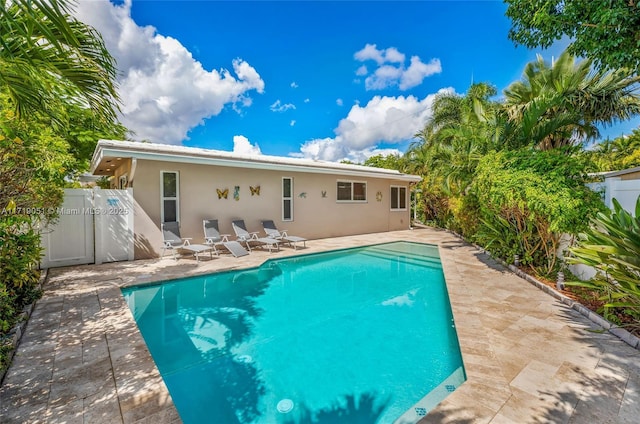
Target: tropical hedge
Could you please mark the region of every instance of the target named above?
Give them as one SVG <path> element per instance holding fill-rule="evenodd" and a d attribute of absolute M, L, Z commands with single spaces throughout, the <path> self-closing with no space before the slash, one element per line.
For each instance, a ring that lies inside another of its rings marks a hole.
<path fill-rule="evenodd" d="M 579 263 L 589 265 L 597 270 L 596 276 L 588 282 L 578 282 L 572 284 L 592 289 L 600 293 L 600 300 L 604 302 L 603 309 L 605 316 L 616 321 L 615 311 L 621 310 L 635 320 L 630 325 L 636 329 L 640 329 L 640 197 L 638 197 L 635 208 L 635 214 L 630 213 L 622 208 L 617 200 L 613 200 L 614 210 L 605 210 L 599 213 L 592 221 L 592 225 L 580 234 L 579 244 L 570 250 L 573 256 L 568 260 L 572 263 Z"/>
<path fill-rule="evenodd" d="M 521 80 L 513 82 L 503 92 L 501 98 L 496 99 L 497 90 L 489 83 L 473 83 L 465 94 L 441 93 L 434 99 L 431 116 L 404 157 L 403 170 L 423 175 L 419 188 L 419 216 L 429 223 L 455 231 L 510 263 L 517 254 L 522 264 L 541 276 L 552 278 L 565 266 L 559 258 L 564 240 L 587 230 L 591 218 L 604 209 L 598 194 L 585 187 L 591 179 L 587 172 L 603 170 L 602 166 L 635 163 L 623 160 L 638 148 L 637 137 L 604 143 L 601 151 L 590 146 L 599 136 L 599 127 L 640 114 L 640 77 L 625 68 L 610 70 L 595 68 L 591 60 L 580 60 L 565 51 L 552 63 L 540 57 L 525 66 Z"/>
<path fill-rule="evenodd" d="M 68 150 L 68 143 L 49 126 L 31 123 L 18 119 L 5 97 L 0 96 L 0 369 L 7 365 L 6 346 L 10 338 L 5 337 L 16 323 L 24 307 L 38 298 L 41 293 L 37 285 L 40 273 L 38 266 L 41 254 L 39 226 L 55 218 L 57 209 L 62 200 L 65 178 L 75 162 Z"/>
<path fill-rule="evenodd" d="M 516 151 L 498 152 L 485 156 L 479 164 L 472 187 L 477 199 L 479 214 L 479 222 L 476 232 L 470 237 L 498 256 L 510 262 L 518 255 L 522 264 L 530 266 L 538 275 L 551 275 L 560 268 L 558 256 L 564 234 L 576 234 L 587 229 L 590 216 L 604 208 L 599 195 L 585 186 L 586 176 L 582 171 L 581 162 L 562 149 L 550 151 Z"/>
<path fill-rule="evenodd" d="M 0 370 L 7 367 L 8 333 L 17 321 L 24 306 L 37 298 L 39 293 L 40 227 L 56 218 L 56 212 L 62 201 L 63 188 L 73 182 L 77 173 L 86 170 L 95 143 L 100 137 L 122 138 L 127 130 L 117 123 L 116 63 L 108 52 L 100 35 L 91 27 L 73 18 L 72 10 L 74 2 L 66 0 L 13 0 L 0 2 Z"/>

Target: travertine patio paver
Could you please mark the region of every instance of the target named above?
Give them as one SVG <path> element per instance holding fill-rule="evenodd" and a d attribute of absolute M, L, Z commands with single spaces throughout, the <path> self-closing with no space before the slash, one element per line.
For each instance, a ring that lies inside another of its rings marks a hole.
<path fill-rule="evenodd" d="M 272 254 L 258 250 L 243 258 L 224 256 L 212 260 L 166 259 L 51 269 L 43 298 L 37 304 L 13 363 L 0 390 L 0 423 L 46 422 L 59 423 L 178 423 L 180 419 L 120 291 L 120 287 L 224 270 L 256 266 L 268 259 L 397 240 L 405 240 L 439 244 L 440 251 L 468 380 L 425 417 L 420 423 L 635 423 L 640 415 L 640 353 L 608 333 L 597 332 L 598 327 L 575 311 L 508 271 L 484 254 L 445 231 L 429 229 L 403 231 L 308 241 L 308 248 L 296 250 L 285 248 Z"/>

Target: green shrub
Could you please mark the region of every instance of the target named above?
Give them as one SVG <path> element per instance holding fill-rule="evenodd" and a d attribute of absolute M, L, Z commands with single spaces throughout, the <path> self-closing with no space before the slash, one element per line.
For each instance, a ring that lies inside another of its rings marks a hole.
<path fill-rule="evenodd" d="M 604 310 L 605 316 L 610 316 L 612 311 L 622 309 L 637 322 L 640 317 L 640 197 L 638 197 L 635 210 L 635 216 L 624 210 L 616 199 L 613 200 L 614 210 L 609 210 L 599 213 L 593 221 L 591 227 L 579 235 L 579 244 L 570 250 L 574 257 L 567 259 L 572 263 L 580 263 L 594 267 L 598 271 L 596 276 L 589 282 L 572 282 L 571 284 L 594 289 L 602 293 L 601 300 L 605 301 Z"/>
<path fill-rule="evenodd" d="M 451 197 L 449 200 L 449 207 L 453 218 L 450 222 L 451 228 L 468 239 L 474 239 L 479 227 L 481 218 L 480 215 L 481 208 L 477 197 L 473 192 L 467 195 L 458 197 Z"/>
<path fill-rule="evenodd" d="M 442 228 L 448 228 L 448 224 L 453 217 L 449 205 L 449 196 L 442 190 L 442 182 L 438 179 L 425 179 L 420 185 L 421 190 L 419 207 L 421 216 L 423 217 L 423 222 L 432 224 Z"/>
<path fill-rule="evenodd" d="M 7 343 L 7 335 L 17 322 L 24 307 L 38 299 L 41 295 L 41 291 L 38 287 L 38 283 L 40 272 L 36 269 L 41 253 L 39 234 L 32 224 L 31 219 L 25 216 L 9 215 L 0 216 L 0 370 L 8 366 L 8 354 L 10 347 Z"/>
<path fill-rule="evenodd" d="M 512 260 L 515 254 L 519 255 L 523 264 L 531 266 L 539 275 L 550 275 L 559 268 L 557 255 L 562 234 L 576 234 L 586 228 L 590 217 L 603 207 L 598 195 L 584 185 L 585 177 L 582 173 L 583 165 L 568 152 L 557 149 L 552 151 L 527 150 L 489 154 L 480 161 L 472 189 L 477 197 L 480 209 L 478 230 L 474 239 L 494 254 L 508 261 Z"/>
<path fill-rule="evenodd" d="M 5 333 L 11 329 L 17 316 L 24 306 L 32 302 L 37 295 L 37 285 L 39 277 L 39 272 L 36 268 L 40 258 L 41 251 L 39 233 L 33 227 L 30 219 L 24 216 L 3 216 L 0 220 L 0 334 Z"/>

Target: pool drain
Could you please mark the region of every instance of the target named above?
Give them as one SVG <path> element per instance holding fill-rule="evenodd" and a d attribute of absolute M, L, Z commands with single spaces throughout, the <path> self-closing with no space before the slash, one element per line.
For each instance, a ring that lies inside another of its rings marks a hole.
<path fill-rule="evenodd" d="M 293 401 L 290 399 L 283 399 L 278 402 L 277 406 L 277 410 L 281 413 L 287 413 L 291 411 L 293 409 L 294 405 Z"/>

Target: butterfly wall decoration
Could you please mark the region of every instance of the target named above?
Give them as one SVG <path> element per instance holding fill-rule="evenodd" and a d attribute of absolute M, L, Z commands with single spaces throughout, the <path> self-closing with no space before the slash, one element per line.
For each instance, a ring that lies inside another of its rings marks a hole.
<path fill-rule="evenodd" d="M 234 192 L 233 194 L 234 200 L 238 201 L 239 200 L 239 196 L 240 186 L 234 186 Z"/>
<path fill-rule="evenodd" d="M 218 195 L 218 199 L 227 199 L 228 193 L 229 193 L 229 189 L 227 188 L 223 190 L 219 189 L 216 189 L 217 195 Z"/>
<path fill-rule="evenodd" d="M 259 185 L 255 187 L 251 186 L 250 187 L 250 191 L 252 196 L 256 195 L 259 196 L 260 194 L 260 187 Z"/>

